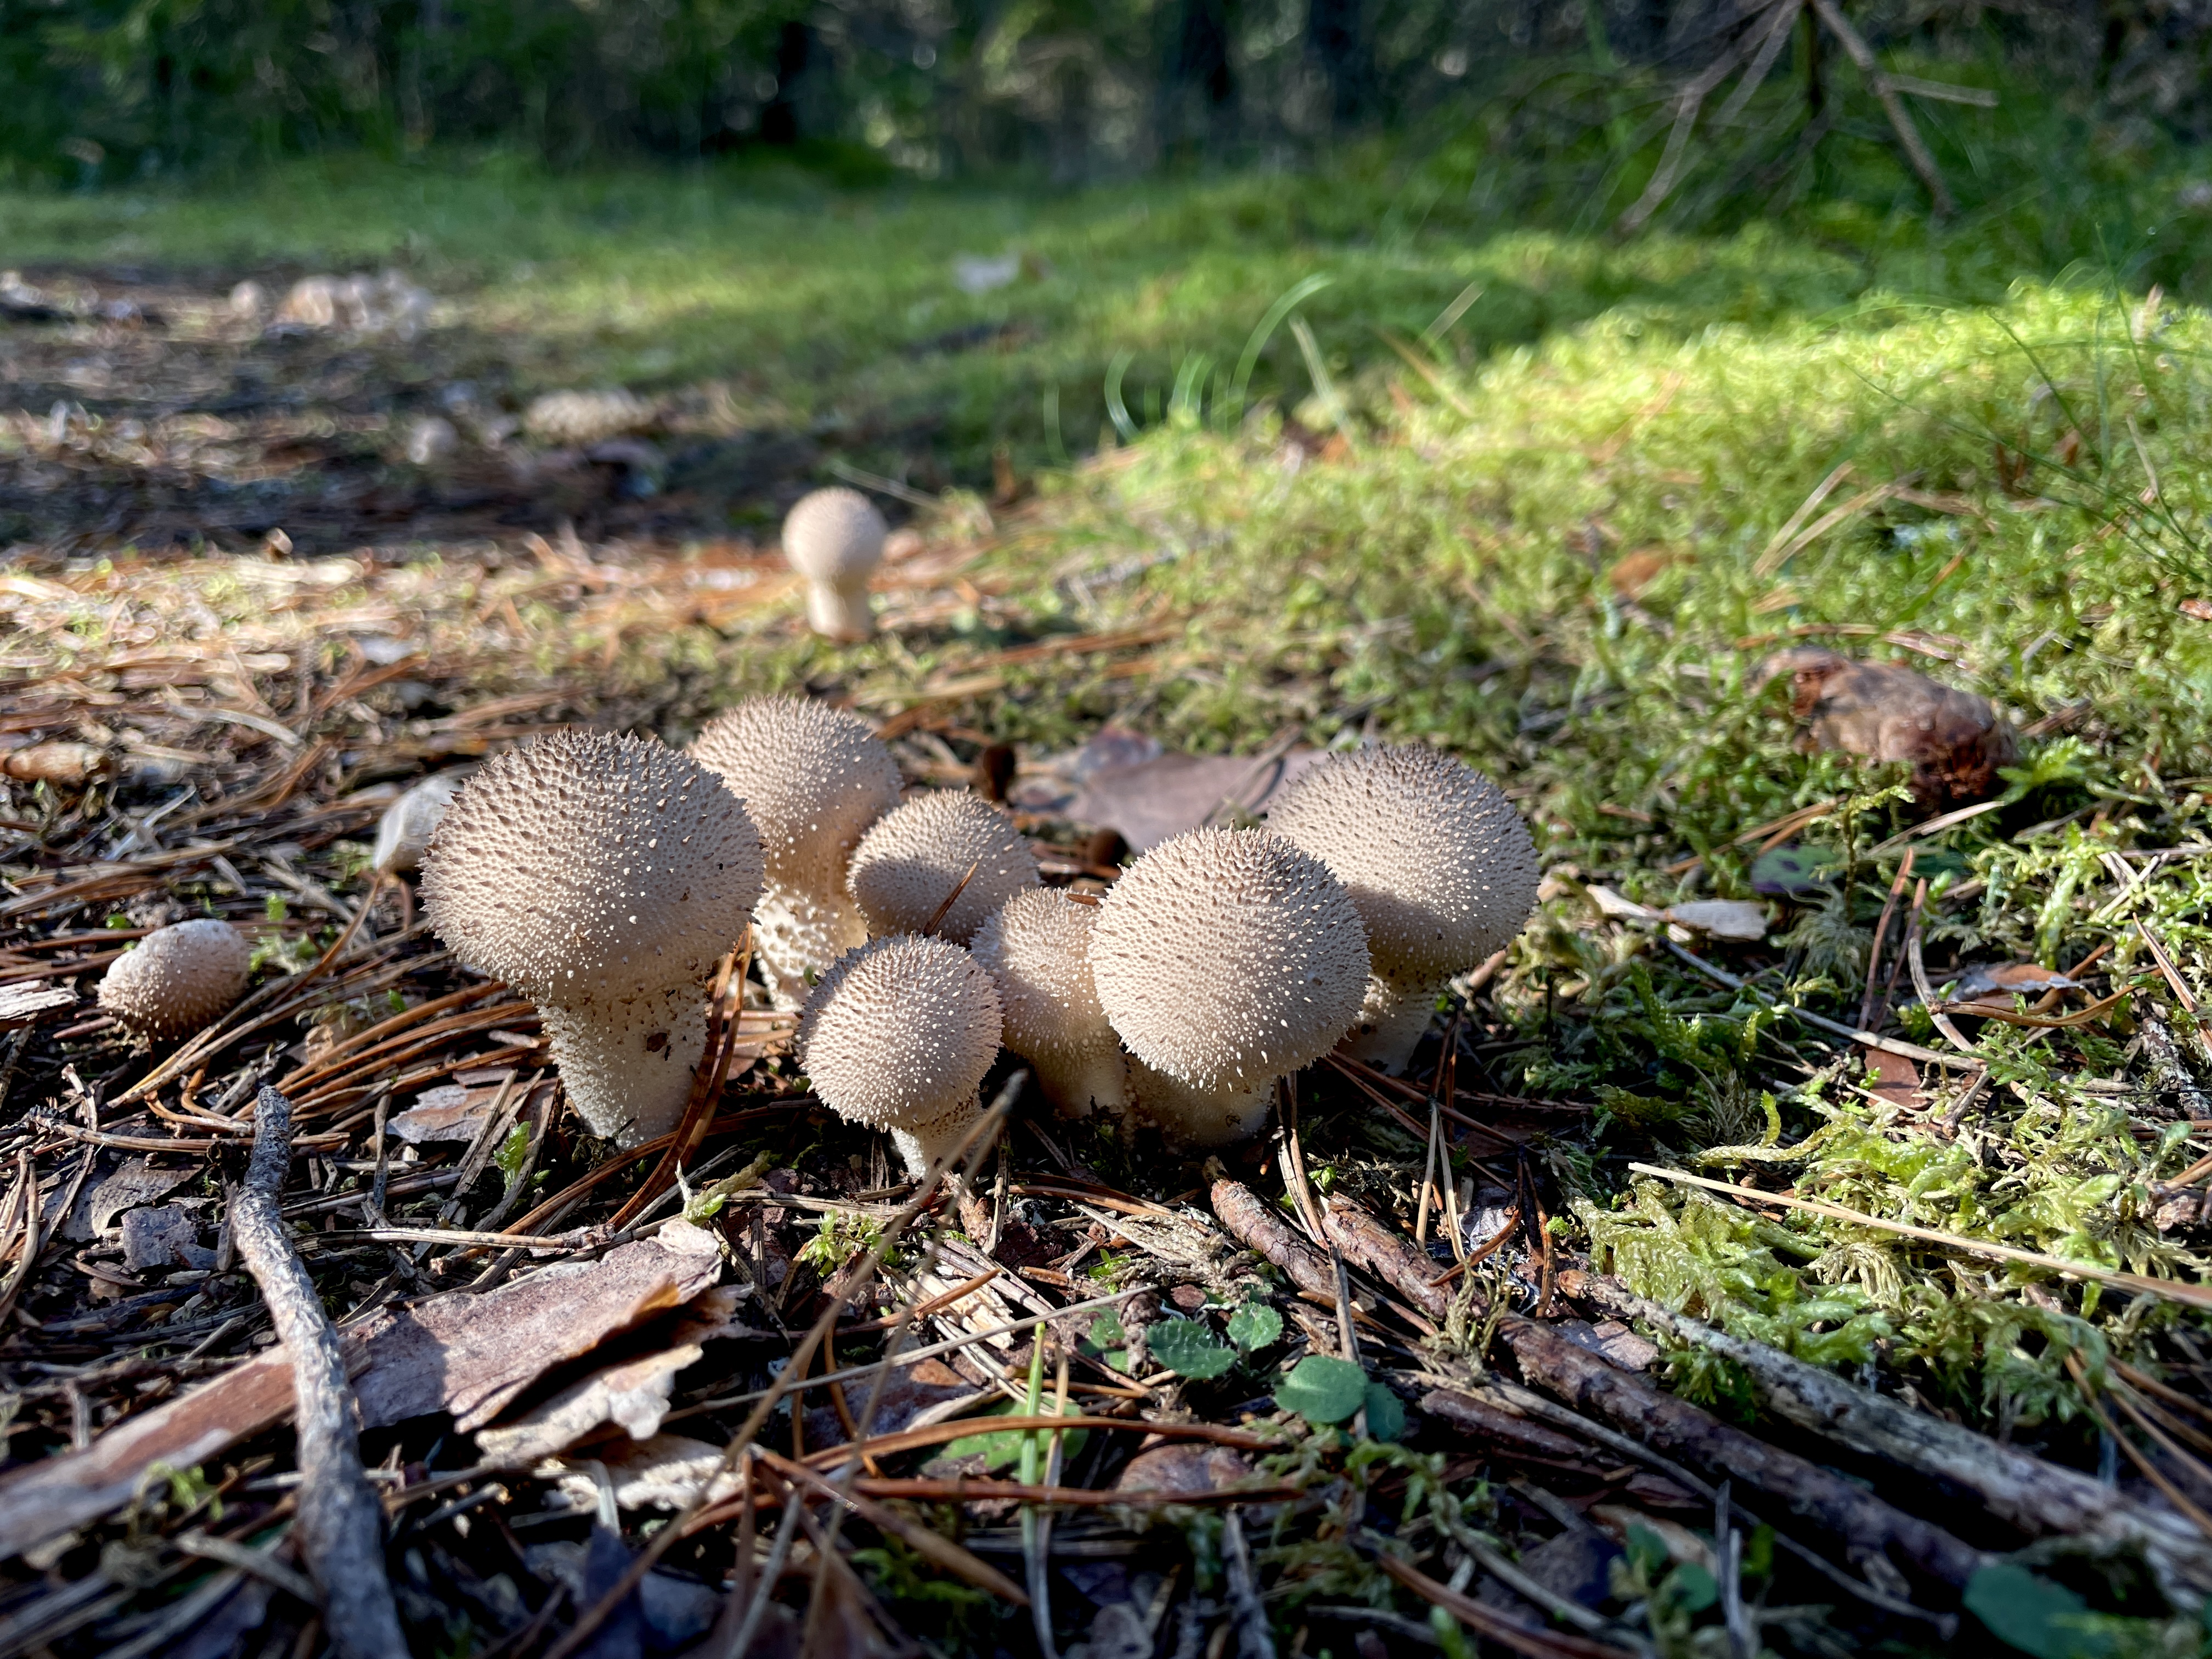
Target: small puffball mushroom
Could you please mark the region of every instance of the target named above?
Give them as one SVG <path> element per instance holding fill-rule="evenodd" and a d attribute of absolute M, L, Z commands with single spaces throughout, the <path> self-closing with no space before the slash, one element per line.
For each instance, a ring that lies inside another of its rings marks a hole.
<path fill-rule="evenodd" d="M 809 626 L 817 633 L 840 641 L 865 640 L 875 632 L 867 592 L 870 577 L 882 559 L 889 527 L 872 501 L 852 489 L 834 487 L 811 491 L 792 507 L 783 524 L 781 543 L 787 562 L 806 582 Z"/>
<path fill-rule="evenodd" d="M 876 939 L 841 957 L 815 987 L 801 1015 L 796 1040 L 802 1066 L 820 1099 L 850 1121 L 889 1131 L 909 1171 L 918 1178 L 955 1148 L 979 1115 L 978 1089 L 1001 1046 L 1000 1003 L 993 978 L 963 947 L 943 939 L 901 934 Z"/>
<path fill-rule="evenodd" d="M 889 750 L 857 716 L 805 698 L 758 697 L 742 703 L 710 722 L 688 751 L 742 798 L 762 836 L 766 884 L 756 912 L 754 949 L 777 1007 L 795 1010 L 805 1000 L 811 984 L 842 955 L 867 940 L 868 925 L 845 887 L 848 860 L 868 827 L 900 804 L 902 775 Z"/>
<path fill-rule="evenodd" d="M 416 869 L 453 798 L 471 774 L 470 769 L 459 769 L 427 776 L 410 787 L 387 808 L 380 819 L 371 866 L 379 873 L 400 873 Z"/>
<path fill-rule="evenodd" d="M 98 989 L 100 1006 L 128 1030 L 137 1036 L 161 1038 L 186 1036 L 204 1028 L 233 1006 L 246 991 L 251 971 L 251 951 L 246 943 L 228 922 L 203 918 L 156 928 L 109 966 Z"/>
<path fill-rule="evenodd" d="M 1077 902 L 1063 890 L 1039 888 L 1017 894 L 983 925 L 971 947 L 975 958 L 994 975 L 1000 994 L 1006 1045 L 1029 1060 L 1042 1091 L 1063 1116 L 1081 1118 L 1097 1109 L 1116 1115 L 1127 1109 L 1127 1092 L 1126 1057 L 1097 995 L 1088 958 L 1098 906 Z"/>
<path fill-rule="evenodd" d="M 874 934 L 922 931 L 957 890 L 958 895 L 933 931 L 965 945 L 1012 897 L 1041 884 L 1036 858 L 1006 811 L 966 791 L 945 791 L 919 795 L 881 818 L 862 839 L 851 860 L 848 885 Z"/>
<path fill-rule="evenodd" d="M 1540 873 L 1533 840 L 1516 809 L 1486 776 L 1453 757 L 1425 746 L 1367 749 L 1331 756 L 1305 770 L 1268 811 L 1267 827 L 1322 860 L 1344 882 L 1366 928 L 1373 975 L 1357 1029 L 1345 1044 L 1346 1053 L 1395 1074 L 1408 1062 L 1450 977 L 1476 967 L 1518 933 L 1534 907 Z"/>
<path fill-rule="evenodd" d="M 1320 860 L 1268 831 L 1200 829 L 1164 841 L 1130 866 L 1102 902 L 1088 954 L 1097 992 L 1115 1030 L 1136 1060 L 1130 1068 L 1137 1109 L 1173 1139 L 1198 1147 L 1228 1144 L 1255 1134 L 1266 1119 L 1273 1081 L 1330 1051 L 1359 1013 L 1369 961 L 1360 919 L 1343 886 Z"/>
<path fill-rule="evenodd" d="M 423 902 L 434 929 L 464 963 L 505 981 L 538 1005 L 568 1096 L 592 1133 L 632 1146 L 675 1127 L 705 1046 L 704 981 L 743 931 L 763 882 L 760 841 L 743 804 L 710 769 L 654 740 L 564 732 L 494 757 L 455 796 L 424 860 Z"/>

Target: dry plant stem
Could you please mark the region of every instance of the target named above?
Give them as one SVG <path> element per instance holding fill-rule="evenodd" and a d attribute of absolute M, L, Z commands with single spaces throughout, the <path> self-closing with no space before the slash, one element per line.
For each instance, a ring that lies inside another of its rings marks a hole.
<path fill-rule="evenodd" d="M 1422 1599 L 1440 1608 L 1488 1640 L 1530 1659 L 1639 1659 L 1632 1650 L 1568 1633 L 1527 1629 L 1500 1613 L 1431 1578 L 1389 1553 L 1377 1551 L 1375 1562 L 1389 1577 Z"/>
<path fill-rule="evenodd" d="M 1722 1194 L 1738 1202 L 1769 1204 L 1802 1211 L 1975 1255 L 2041 1267 L 2055 1273 L 2195 1306 L 2212 1308 L 2212 1287 L 2180 1280 L 2166 1280 L 2109 1270 L 2053 1256 L 1881 1218 L 1825 1202 L 1741 1188 L 1658 1166 L 1632 1162 L 1630 1170 Z"/>
<path fill-rule="evenodd" d="M 1756 1389 L 1762 1406 L 1784 1420 L 1834 1440 L 1852 1450 L 1972 1494 L 1991 1516 L 2031 1537 L 2064 1533 L 2142 1553 L 2165 1580 L 2201 1595 L 2212 1594 L 2212 1547 L 2179 1520 L 2137 1502 L 2087 1474 L 2054 1464 L 1873 1392 L 1759 1342 L 1740 1338 L 1633 1294 L 1610 1279 L 1571 1270 L 1560 1275 L 1563 1293 L 1614 1316 L 1637 1322 L 1667 1337 L 1702 1346 L 1743 1368 Z"/>
<path fill-rule="evenodd" d="M 1948 218 L 1956 206 L 1931 154 L 1928 151 L 1889 76 L 1881 68 L 1871 48 L 1832 0 L 1808 0 L 1818 17 L 1835 34 L 1881 102 L 1910 163 L 1929 191 L 1936 217 Z"/>
<path fill-rule="evenodd" d="M 1859 1030 L 1873 1030 L 1875 1024 L 1875 1010 L 1881 954 L 1898 902 L 1909 879 L 1914 856 L 1913 851 L 1908 850 L 1891 885 L 1878 921 L 1869 954 L 1864 988 L 1858 1021 Z"/>
<path fill-rule="evenodd" d="M 911 1222 L 930 1205 L 940 1186 L 975 1146 L 990 1144 L 1027 1078 L 1027 1072 L 1016 1072 L 989 1109 L 980 1115 L 947 1158 L 934 1164 L 912 1198 L 888 1224 L 854 1273 L 842 1277 L 822 1314 L 803 1340 L 783 1372 L 762 1396 L 728 1443 L 721 1466 L 726 1472 L 753 1442 L 774 1408 L 833 1330 L 851 1298 L 865 1289 Z M 583 1610 L 568 1634 L 546 1654 L 546 1659 L 574 1659 L 616 1607 L 634 1590 L 665 1552 L 686 1533 L 687 1524 L 708 1506 L 713 1480 L 702 1483 L 700 1495 L 639 1553 L 621 1578 L 596 1605 Z"/>
<path fill-rule="evenodd" d="M 21 1206 L 22 1243 L 17 1264 L 0 1293 L 0 1328 L 4 1328 L 22 1288 L 30 1276 L 41 1247 L 40 1231 L 40 1181 L 27 1150 L 18 1152 L 18 1201 Z M 69 1211 L 64 1206 L 59 1214 L 64 1218 Z M 84 1172 L 81 1167 L 78 1178 L 81 1182 Z"/>
<path fill-rule="evenodd" d="M 295 1529 L 304 1565 L 322 1594 L 327 1625 L 341 1659 L 393 1659 L 408 1652 L 384 1568 L 383 1508 L 362 1470 L 358 1443 L 358 1413 L 337 1337 L 279 1218 L 278 1194 L 290 1161 L 290 1103 L 266 1084 L 258 1096 L 254 1140 L 246 1176 L 231 1204 L 231 1230 L 238 1250 L 262 1294 L 293 1370 L 300 1485 Z"/>
<path fill-rule="evenodd" d="M 890 1509 L 887 1505 L 846 1489 L 808 1467 L 761 1448 L 755 1453 L 760 1461 L 797 1485 L 802 1485 L 847 1507 L 881 1531 L 896 1536 L 936 1567 L 976 1588 L 984 1589 L 1017 1607 L 1028 1607 L 1030 1598 L 1011 1580 L 953 1541 Z"/>
<path fill-rule="evenodd" d="M 1236 1632 L 1238 1659 L 1276 1659 L 1271 1626 L 1256 1586 L 1249 1550 L 1237 1511 L 1231 1507 L 1223 1516 L 1222 1553 L 1226 1573 L 1230 1608 Z"/>

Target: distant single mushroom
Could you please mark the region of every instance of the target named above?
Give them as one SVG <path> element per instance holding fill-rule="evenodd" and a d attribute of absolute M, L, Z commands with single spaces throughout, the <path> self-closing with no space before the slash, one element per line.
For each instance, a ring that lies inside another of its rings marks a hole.
<path fill-rule="evenodd" d="M 154 1039 L 183 1036 L 204 1029 L 232 1006 L 245 993 L 251 974 L 251 951 L 232 925 L 213 918 L 179 922 L 155 929 L 108 966 L 97 994 L 102 1007 L 132 1034 Z"/>
<path fill-rule="evenodd" d="M 380 873 L 400 873 L 416 869 L 457 792 L 466 781 L 472 769 L 457 769 L 431 775 L 413 784 L 390 805 L 381 816 L 372 856 L 372 869 Z"/>
<path fill-rule="evenodd" d="M 1083 1117 L 1096 1109 L 1119 1115 L 1127 1106 L 1127 1059 L 1099 999 L 1089 963 L 1091 939 L 1099 907 L 1077 902 L 1062 890 L 1038 888 L 1017 894 L 983 925 L 971 946 L 975 957 L 992 975 L 999 989 L 1006 1046 L 1030 1061 L 1042 1091 L 1063 1116 Z"/>
<path fill-rule="evenodd" d="M 882 514 L 866 497 L 848 488 L 833 487 L 811 491 L 793 507 L 784 522 L 781 540 L 787 563 L 806 581 L 808 623 L 816 634 L 847 641 L 867 639 L 875 631 L 868 596 L 869 579 L 882 560 L 888 529 Z"/>
<path fill-rule="evenodd" d="M 689 748 L 690 755 L 720 776 L 743 801 L 761 834 L 766 881 L 755 918 L 754 951 L 777 1006 L 794 1010 L 805 1000 L 811 984 L 842 955 L 867 940 L 868 924 L 846 889 L 848 860 L 868 827 L 900 804 L 901 775 L 890 752 L 857 716 L 805 698 L 762 697 L 748 700 L 712 721 Z"/>
<path fill-rule="evenodd" d="M 592 1132 L 631 1146 L 669 1131 L 680 1117 L 705 1043 L 704 986 L 716 963 L 741 935 L 763 881 L 760 841 L 743 804 L 712 770 L 653 740 L 562 732 L 494 757 L 455 796 L 424 860 L 423 899 L 434 929 L 464 963 L 503 980 L 538 1005 L 568 1096 Z"/>
<path fill-rule="evenodd" d="M 954 894 L 959 892 L 933 931 L 965 945 L 1012 897 L 1041 884 L 1035 855 L 1006 811 L 968 792 L 954 790 L 921 794 L 884 817 L 865 835 L 853 855 L 847 884 L 874 934 L 922 931 Z"/>
<path fill-rule="evenodd" d="M 819 1099 L 852 1122 L 889 1131 L 910 1173 L 918 1178 L 955 1148 L 979 1115 L 979 1086 L 1001 1046 L 1000 1004 L 992 976 L 962 947 L 944 939 L 899 934 L 873 940 L 839 959 L 814 988 L 801 1015 L 796 1040 L 801 1063 Z"/>
<path fill-rule="evenodd" d="M 1267 830 L 1199 830 L 1169 839 L 1130 866 L 1101 904 L 1088 955 L 1098 996 L 1114 1029 L 1133 1057 L 1131 1083 L 1137 1109 L 1173 1139 L 1200 1147 L 1249 1139 L 1265 1123 L 1274 1081 L 1329 1052 L 1359 1014 L 1369 960 L 1360 918 L 1344 887 L 1321 860 Z"/>
<path fill-rule="evenodd" d="M 1516 810 L 1486 777 L 1453 757 L 1425 746 L 1369 749 L 1331 756 L 1307 769 L 1269 809 L 1267 827 L 1322 860 L 1346 887 L 1364 925 L 1373 969 L 1357 1029 L 1344 1044 L 1347 1053 L 1395 1074 L 1409 1060 L 1450 977 L 1477 966 L 1519 933 L 1534 906 L 1540 873 L 1534 843 Z"/>

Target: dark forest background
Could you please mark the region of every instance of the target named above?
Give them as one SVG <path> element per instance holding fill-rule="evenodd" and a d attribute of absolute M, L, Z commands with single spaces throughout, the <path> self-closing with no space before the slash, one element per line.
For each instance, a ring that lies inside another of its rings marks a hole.
<path fill-rule="evenodd" d="M 758 146 L 797 146 L 832 164 L 935 178 L 1016 169 L 1067 183 L 1194 158 L 1236 162 L 1291 160 L 1343 136 L 1413 125 L 1554 61 L 1632 76 L 1693 71 L 1746 13 L 1735 0 L 0 0 L 0 168 L 20 182 L 110 183 L 341 147 L 402 157 L 441 144 L 503 145 L 560 165 L 617 156 L 698 157 Z M 2206 123 L 2205 68 L 2212 0 L 1881 0 L 1848 9 L 1877 49 L 1990 65 L 2006 79 L 2092 96 L 2191 137 Z M 1822 44 L 1799 41 L 1794 72 L 1814 103 L 1822 96 Z"/>

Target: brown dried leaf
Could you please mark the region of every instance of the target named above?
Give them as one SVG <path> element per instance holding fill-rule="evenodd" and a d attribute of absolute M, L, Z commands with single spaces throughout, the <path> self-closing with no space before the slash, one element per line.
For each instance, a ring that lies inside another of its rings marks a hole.
<path fill-rule="evenodd" d="M 364 1427 L 381 1427 L 431 1412 L 451 1410 L 466 1430 L 489 1420 L 546 1370 L 652 1316 L 687 1304 L 714 1284 L 721 1262 L 713 1236 L 679 1221 L 594 1261 L 560 1264 L 481 1297 L 457 1292 L 366 1321 L 343 1334 Z M 179 1397 L 102 1431 L 85 1450 L 48 1459 L 0 1476 L 0 1560 L 11 1558 L 110 1513 L 129 1502 L 156 1463 L 186 1469 L 288 1417 L 295 1401 L 290 1364 L 274 1349 Z"/>
<path fill-rule="evenodd" d="M 570 1386 L 511 1422 L 477 1431 L 477 1446 L 487 1459 L 507 1464 L 522 1464 L 559 1453 L 605 1424 L 617 1426 L 636 1441 L 653 1436 L 667 1410 L 678 1374 L 703 1358 L 702 1347 L 685 1345 L 610 1366 Z"/>

